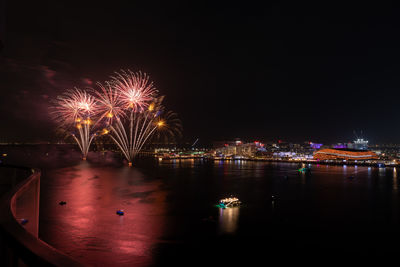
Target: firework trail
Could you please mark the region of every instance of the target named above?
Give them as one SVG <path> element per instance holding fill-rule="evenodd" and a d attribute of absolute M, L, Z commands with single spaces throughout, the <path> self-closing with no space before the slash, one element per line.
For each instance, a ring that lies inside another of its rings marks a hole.
<path fill-rule="evenodd" d="M 141 150 L 143 146 L 157 129 L 164 127 L 164 122 L 158 119 L 160 111 L 162 107 L 160 99 L 154 99 L 154 102 L 149 104 L 146 110 L 142 110 L 139 112 L 131 108 L 127 117 L 123 119 L 117 118 L 114 124 L 110 127 L 111 131 L 110 137 L 117 145 L 120 149 L 127 160 L 130 166 L 132 166 L 132 162 L 137 155 Z"/>
<path fill-rule="evenodd" d="M 150 118 L 154 115 L 149 111 L 139 113 L 131 112 L 129 120 L 126 122 L 129 126 L 124 125 L 124 123 L 118 118 L 113 126 L 110 127 L 112 133 L 110 136 L 112 140 L 116 143 L 121 150 L 125 157 L 128 161 L 130 166 L 132 165 L 132 161 L 139 152 L 148 139 L 160 125 L 156 124 L 154 118 Z"/>
<path fill-rule="evenodd" d="M 57 98 L 54 105 L 51 110 L 51 113 L 54 119 L 59 123 L 61 127 L 68 131 L 77 143 L 81 151 L 83 159 L 86 160 L 90 145 L 93 139 L 96 135 L 96 133 L 92 133 L 93 123 L 91 116 L 96 113 L 97 106 L 97 102 L 95 98 L 87 92 L 77 88 L 72 89 L 74 90 L 68 90 L 63 94 Z"/>

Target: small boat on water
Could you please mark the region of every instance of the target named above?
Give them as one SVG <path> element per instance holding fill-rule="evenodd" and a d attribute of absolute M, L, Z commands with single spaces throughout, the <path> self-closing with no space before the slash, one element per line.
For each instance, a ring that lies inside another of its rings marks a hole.
<path fill-rule="evenodd" d="M 229 197 L 231 198 L 227 198 L 221 199 L 217 205 L 217 207 L 223 208 L 224 209 L 229 207 L 233 207 L 240 206 L 241 203 L 238 198 L 234 197 Z"/>
<path fill-rule="evenodd" d="M 298 167 L 298 172 L 303 173 L 310 173 L 311 171 L 310 164 L 309 166 L 305 166 L 307 165 L 303 163 L 301 164 L 299 164 Z"/>
<path fill-rule="evenodd" d="M 297 170 L 300 172 L 305 173 L 312 171 L 311 170 L 309 167 L 304 167 Z"/>

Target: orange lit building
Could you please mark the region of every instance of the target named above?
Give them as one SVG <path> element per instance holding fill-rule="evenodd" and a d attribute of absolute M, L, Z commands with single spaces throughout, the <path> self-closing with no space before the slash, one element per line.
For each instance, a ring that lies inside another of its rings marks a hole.
<path fill-rule="evenodd" d="M 374 152 L 373 151 L 361 150 L 339 149 L 322 149 L 318 151 L 317 151 L 313 154 L 314 159 L 321 160 L 369 160 L 378 159 L 378 155 Z"/>

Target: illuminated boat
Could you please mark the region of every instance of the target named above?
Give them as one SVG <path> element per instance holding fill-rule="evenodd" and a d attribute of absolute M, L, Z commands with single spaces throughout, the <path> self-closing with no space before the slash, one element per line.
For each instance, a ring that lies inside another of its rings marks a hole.
<path fill-rule="evenodd" d="M 307 165 L 303 163 L 299 163 L 298 168 L 298 172 L 303 173 L 310 173 L 311 171 L 310 167 L 306 166 Z"/>
<path fill-rule="evenodd" d="M 303 168 L 299 168 L 298 171 L 303 173 L 307 173 L 311 171 L 312 170 L 308 167 L 301 167 Z"/>
<path fill-rule="evenodd" d="M 229 207 L 233 207 L 240 206 L 241 203 L 238 198 L 234 197 L 230 197 L 232 198 L 225 198 L 220 200 L 218 205 L 217 206 L 224 209 Z"/>

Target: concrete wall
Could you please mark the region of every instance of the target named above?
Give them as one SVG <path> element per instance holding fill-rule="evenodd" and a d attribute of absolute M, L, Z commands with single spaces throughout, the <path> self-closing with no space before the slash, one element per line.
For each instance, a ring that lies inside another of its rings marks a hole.
<path fill-rule="evenodd" d="M 30 175 L 25 175 L 17 185 L 12 186 L 21 179 L 17 172 L 21 169 L 16 168 L 16 172 L 9 173 L 9 175 L 14 175 L 14 178 L 9 176 L 3 179 L 4 175 L 0 177 L 0 188 L 4 189 L 8 187 L 9 191 L 1 196 L 0 207 L 0 266 L 22 266 L 82 266 L 80 263 L 71 258 L 42 241 L 38 238 L 39 220 L 40 182 L 40 171 L 36 170 L 31 170 Z M 27 224 L 21 224 L 22 219 L 28 219 Z M 28 168 L 22 168 L 27 174 Z"/>

